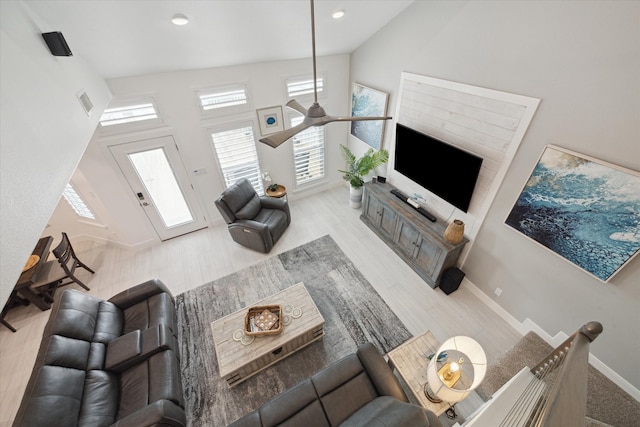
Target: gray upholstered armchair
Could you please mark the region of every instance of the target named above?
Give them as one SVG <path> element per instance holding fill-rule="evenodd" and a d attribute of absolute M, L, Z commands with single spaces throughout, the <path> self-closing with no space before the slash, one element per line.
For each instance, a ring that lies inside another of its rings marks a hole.
<path fill-rule="evenodd" d="M 239 244 L 263 253 L 268 253 L 287 228 L 291 221 L 289 208 L 287 200 L 283 198 L 273 198 L 265 196 L 258 196 L 250 182 L 246 178 L 238 181 L 224 191 L 220 197 L 215 201 L 216 206 L 227 223 L 232 239 Z"/>

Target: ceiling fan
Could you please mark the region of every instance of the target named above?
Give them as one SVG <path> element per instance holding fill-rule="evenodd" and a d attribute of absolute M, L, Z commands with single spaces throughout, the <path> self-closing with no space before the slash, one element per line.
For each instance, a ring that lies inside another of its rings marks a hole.
<path fill-rule="evenodd" d="M 317 101 L 317 78 L 316 63 L 315 32 L 314 0 L 311 0 L 311 19 L 312 41 L 313 71 L 314 93 L 314 102 L 307 110 L 293 98 L 285 105 L 305 115 L 303 121 L 299 124 L 289 129 L 264 137 L 259 141 L 275 148 L 300 132 L 312 126 L 322 126 L 331 122 L 359 121 L 370 120 L 388 120 L 392 118 L 388 116 L 378 117 L 369 117 L 333 116 L 327 115 L 324 109 Z"/>

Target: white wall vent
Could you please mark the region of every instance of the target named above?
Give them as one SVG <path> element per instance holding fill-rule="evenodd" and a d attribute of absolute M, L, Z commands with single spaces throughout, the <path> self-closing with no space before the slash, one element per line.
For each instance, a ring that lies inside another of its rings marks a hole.
<path fill-rule="evenodd" d="M 77 97 L 84 110 L 88 116 L 90 115 L 94 107 L 86 91 L 82 90 L 77 95 Z"/>

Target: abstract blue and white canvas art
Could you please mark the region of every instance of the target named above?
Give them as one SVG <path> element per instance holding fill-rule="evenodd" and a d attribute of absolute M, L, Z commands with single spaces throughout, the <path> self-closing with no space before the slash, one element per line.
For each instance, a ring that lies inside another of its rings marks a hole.
<path fill-rule="evenodd" d="M 362 117 L 367 116 L 378 117 L 385 116 L 387 107 L 388 94 L 362 85 L 354 82 L 353 88 L 351 117 Z M 351 122 L 351 134 L 372 147 L 377 150 L 381 149 L 381 144 L 386 120 L 373 120 L 371 121 L 355 121 Z"/>
<path fill-rule="evenodd" d="M 547 145 L 521 193 L 506 220 L 506 224 L 554 252 L 605 283 L 640 251 L 640 173 L 591 158 L 555 146 Z"/>

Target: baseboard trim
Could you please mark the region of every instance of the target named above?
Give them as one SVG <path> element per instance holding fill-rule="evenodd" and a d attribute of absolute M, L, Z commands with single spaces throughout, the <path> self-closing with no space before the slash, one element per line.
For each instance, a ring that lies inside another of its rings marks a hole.
<path fill-rule="evenodd" d="M 134 244 L 133 245 L 120 242 L 100 237 L 87 234 L 80 234 L 69 237 L 75 241 L 90 241 L 102 244 L 107 244 L 116 246 L 127 249 L 139 249 L 151 246 L 158 243 L 158 241 L 152 239 Z"/>
<path fill-rule="evenodd" d="M 532 320 L 528 318 L 521 322 L 513 316 L 469 280 L 465 277 L 460 284 L 471 292 L 523 336 L 532 331 L 536 333 L 554 348 L 561 344 L 569 335 L 562 331 L 558 332 L 554 337 L 549 334 Z M 600 372 L 638 401 L 640 401 L 640 390 L 635 387 L 597 358 L 597 357 L 590 353 L 589 356 L 589 362 Z"/>

